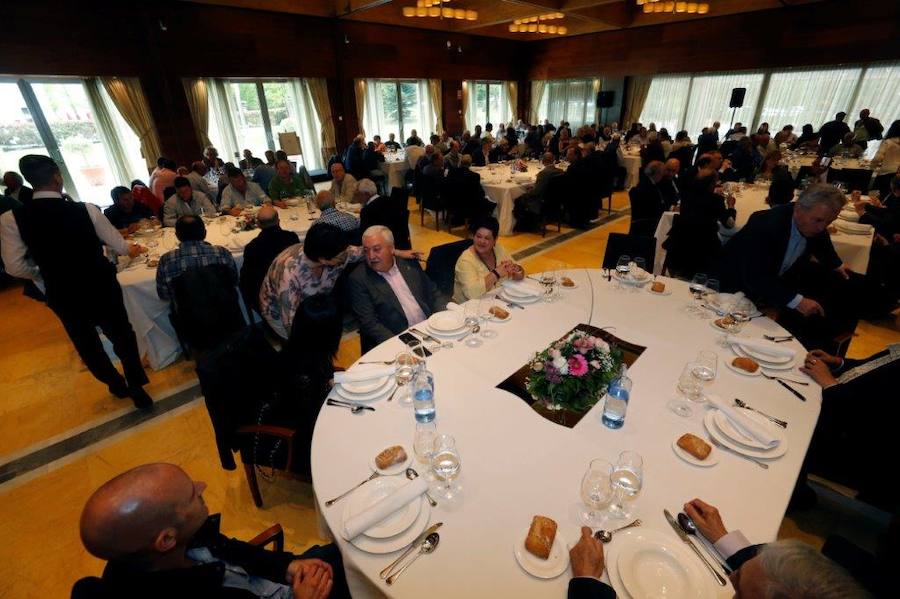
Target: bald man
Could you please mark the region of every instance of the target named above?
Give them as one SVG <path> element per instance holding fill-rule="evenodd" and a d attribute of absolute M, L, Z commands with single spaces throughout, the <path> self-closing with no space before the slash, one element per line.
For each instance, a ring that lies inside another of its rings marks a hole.
<path fill-rule="evenodd" d="M 88 499 L 81 516 L 80 529 L 82 542 L 91 554 L 108 562 L 99 583 L 93 580 L 92 596 L 116 597 L 291 598 L 349 597 L 340 556 L 336 546 L 313 547 L 301 556 L 285 552 L 272 552 L 225 536 L 219 532 L 220 515 L 210 515 L 202 495 L 206 483 L 192 480 L 178 465 L 155 463 L 134 468 L 105 483 Z"/>
<path fill-rule="evenodd" d="M 278 212 L 272 205 L 266 204 L 261 207 L 257 214 L 257 221 L 261 230 L 258 236 L 249 242 L 244 250 L 243 263 L 241 267 L 239 286 L 246 305 L 251 309 L 259 311 L 259 296 L 260 288 L 268 270 L 277 255 L 290 246 L 301 243 L 297 233 L 281 229 Z"/>

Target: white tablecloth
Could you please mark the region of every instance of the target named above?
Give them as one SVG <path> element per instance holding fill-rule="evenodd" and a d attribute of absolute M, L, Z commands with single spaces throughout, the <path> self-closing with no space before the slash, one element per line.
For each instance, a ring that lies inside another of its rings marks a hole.
<path fill-rule="evenodd" d="M 809 154 L 803 154 L 787 153 L 780 163 L 788 167 L 789 171 L 795 179 L 801 167 L 806 166 L 811 166 L 817 157 L 817 155 Z M 836 157 L 832 159 L 830 166 L 831 170 L 856 169 L 871 169 L 870 161 L 863 159 Z"/>
<path fill-rule="evenodd" d="M 124 303 L 137 338 L 139 351 L 153 369 L 160 369 L 173 362 L 181 354 L 181 347 L 169 320 L 169 303 L 159 299 L 156 290 L 156 270 L 141 263 L 128 267 L 117 275 L 122 288 Z M 259 234 L 259 229 L 225 234 L 235 223 L 234 217 L 219 217 L 207 226 L 207 241 L 215 245 L 221 245 L 231 250 L 239 270 L 242 263 L 244 247 Z M 282 228 L 296 232 L 302 241 L 314 221 L 304 206 L 299 208 L 278 209 Z M 164 228 L 161 235 L 135 237 L 134 241 L 146 245 L 153 239 L 158 245 L 149 249 L 153 253 L 162 254 L 177 246 L 173 228 Z"/>
<path fill-rule="evenodd" d="M 488 198 L 496 204 L 496 216 L 499 222 L 501 235 L 513 235 L 516 221 L 513 212 L 515 199 L 523 195 L 534 185 L 537 175 L 543 168 L 540 162 L 535 160 L 526 161 L 528 168 L 527 172 L 511 174 L 509 164 L 494 164 L 483 167 L 472 167 L 472 171 L 478 173 L 481 177 L 481 184 Z M 567 170 L 567 163 L 561 163 L 556 166 L 563 170 Z"/>
<path fill-rule="evenodd" d="M 631 147 L 625 147 L 627 148 L 618 152 L 618 159 L 619 165 L 625 167 L 627 172 L 627 176 L 625 185 L 626 189 L 637 186 L 639 182 L 641 162 L 641 158 L 639 153 L 639 149 L 636 150 Z"/>
<path fill-rule="evenodd" d="M 388 191 L 394 187 L 405 188 L 405 175 L 409 168 L 405 153 L 401 152 L 391 153 L 390 152 L 385 154 L 386 159 L 382 167 L 386 175 L 388 186 Z"/>
<path fill-rule="evenodd" d="M 838 254 L 850 269 L 861 274 L 866 274 L 874 233 L 867 235 L 854 235 L 839 231 L 831 235 L 832 242 Z M 728 237 L 733 236 L 748 220 L 754 212 L 770 209 L 765 202 L 769 187 L 765 185 L 751 185 L 736 194 L 736 207 L 737 214 L 735 226 L 732 230 L 720 230 L 720 236 L 725 244 Z M 656 230 L 656 252 L 654 264 L 654 274 L 661 274 L 666 251 L 661 245 L 666 239 L 671 228 L 675 212 L 664 212 Z"/>
<path fill-rule="evenodd" d="M 591 459 L 601 457 L 614 462 L 621 450 L 637 450 L 644 458 L 644 486 L 633 505 L 634 516 L 677 543 L 677 538 L 666 522 L 661 510 L 680 511 L 684 502 L 698 496 L 719 507 L 729 528 L 742 530 L 753 543 L 775 539 L 819 413 L 821 396 L 817 386 L 801 388 L 808 401 L 802 402 L 772 381 L 735 374 L 722 364 L 730 353 L 716 344 L 720 336 L 706 321 L 689 318 L 682 309 L 690 296 L 684 282 L 663 279 L 674 294 L 660 297 L 642 291 L 618 291 L 595 270 L 572 270 L 578 289 L 564 291 L 561 301 L 513 310 L 510 322 L 489 325 L 500 334 L 474 350 L 459 343 L 430 357 L 427 365 L 434 374 L 438 432 L 454 435 L 461 457 L 462 500 L 454 507 L 441 500 L 430 516 L 431 523 L 442 521 L 440 546 L 434 554 L 420 558 L 393 587 L 386 586 L 377 573 L 398 555 L 372 555 L 337 538 L 352 587 L 362 596 L 425 597 L 564 597 L 571 569 L 552 581 L 532 578 L 517 565 L 512 546 L 523 541 L 534 514 L 553 517 L 569 546 L 577 541 L 579 534 L 580 481 Z M 648 348 L 629 372 L 634 384 L 624 428 L 612 431 L 600 423 L 602 400 L 572 430 L 544 420 L 519 398 L 494 387 L 579 322 L 612 327 L 614 335 Z M 700 350 L 720 353 L 718 376 L 709 389 L 727 401 L 737 397 L 788 422 L 789 452 L 766 469 L 721 451 L 716 467 L 698 468 L 681 461 L 672 450 L 672 441 L 685 432 L 703 433 L 703 407 L 692 404 L 694 415 L 684 419 L 666 409 L 684 363 Z M 339 530 L 344 503 L 325 508 L 324 503 L 370 475 L 368 461 L 383 448 L 400 442 L 411 452 L 415 425 L 412 410 L 395 402 L 374 404 L 377 412 L 354 416 L 344 409 L 323 407 L 312 440 L 312 469 L 318 505 L 330 530 Z M 766 318 L 754 319 L 742 334 L 759 338 L 764 333 L 782 333 L 781 328 Z M 366 359 L 390 359 L 404 347 L 395 337 L 366 354 Z M 731 597 L 731 589 L 720 589 L 721 597 Z M 801 345 L 790 341 L 790 346 L 803 353 Z M 420 475 L 427 469 L 416 462 Z"/>

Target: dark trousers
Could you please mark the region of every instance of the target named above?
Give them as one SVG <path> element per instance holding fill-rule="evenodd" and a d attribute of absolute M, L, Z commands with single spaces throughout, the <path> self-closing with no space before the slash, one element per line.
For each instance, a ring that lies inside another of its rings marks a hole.
<path fill-rule="evenodd" d="M 109 386 L 122 385 L 122 377 L 113 365 L 103 348 L 97 328 L 112 342 L 114 350 L 122 364 L 127 386 L 139 387 L 149 383 L 142 365 L 135 336 L 124 306 L 121 289 L 114 275 L 94 284 L 93 288 L 85 284 L 82 295 L 74 300 L 67 298 L 54 298 L 49 301 L 50 306 L 60 319 L 78 354 L 94 377 Z"/>

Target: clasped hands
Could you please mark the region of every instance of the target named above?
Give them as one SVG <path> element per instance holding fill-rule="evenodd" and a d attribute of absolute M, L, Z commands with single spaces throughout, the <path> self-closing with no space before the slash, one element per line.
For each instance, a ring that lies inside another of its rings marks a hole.
<path fill-rule="evenodd" d="M 294 599 L 325 599 L 330 594 L 333 583 L 333 574 L 332 567 L 327 563 L 318 559 L 302 559 L 292 561 L 288 566 L 285 577 L 287 584 L 291 585 Z"/>

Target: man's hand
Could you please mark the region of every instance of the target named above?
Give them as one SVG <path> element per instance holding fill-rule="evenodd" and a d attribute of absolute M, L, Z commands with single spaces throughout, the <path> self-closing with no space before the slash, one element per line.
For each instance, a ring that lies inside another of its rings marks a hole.
<path fill-rule="evenodd" d="M 683 506 L 685 513 L 693 520 L 701 534 L 712 543 L 716 542 L 728 533 L 718 510 L 715 506 L 710 505 L 699 499 L 695 498 Z"/>
<path fill-rule="evenodd" d="M 394 249 L 394 256 L 402 258 L 407 259 L 424 260 L 424 253 L 420 251 L 416 250 L 398 250 Z"/>
<path fill-rule="evenodd" d="M 811 352 L 806 358 L 803 366 L 799 370 L 809 376 L 824 389 L 833 386 L 839 383 L 834 377 L 831 372 L 829 365 L 826 361 L 816 358 Z"/>
<path fill-rule="evenodd" d="M 146 252 L 147 249 L 137 244 L 131 244 L 128 249 L 128 254 L 131 259 L 135 258 L 139 255 Z"/>
<path fill-rule="evenodd" d="M 292 584 L 293 595 L 294 599 L 326 599 L 329 595 L 333 585 L 333 581 L 330 569 L 316 564 L 311 568 L 304 568 L 300 575 L 294 577 Z M 318 562 L 318 560 L 301 560 L 308 561 Z"/>
<path fill-rule="evenodd" d="M 822 306 L 814 300 L 807 298 L 803 298 L 795 308 L 799 312 L 804 316 L 807 317 L 817 314 L 821 316 L 825 316 L 825 312 Z"/>
<path fill-rule="evenodd" d="M 287 208 L 287 204 L 286 201 L 282 200 L 276 200 L 272 202 L 276 207 L 283 208 Z"/>
<path fill-rule="evenodd" d="M 726 201 L 727 203 L 728 208 L 734 208 L 736 203 L 736 199 L 734 195 L 729 195 Z"/>
<path fill-rule="evenodd" d="M 578 542 L 570 551 L 570 560 L 574 577 L 587 577 L 600 578 L 604 569 L 604 556 L 602 543 L 593 537 L 591 529 L 587 527 L 581 527 L 582 535 Z"/>
<path fill-rule="evenodd" d="M 836 267 L 835 272 L 845 280 L 849 280 L 851 271 L 846 265 L 842 264 L 837 268 Z"/>
<path fill-rule="evenodd" d="M 141 225 L 140 223 L 131 223 L 127 228 L 128 235 L 129 234 L 131 234 L 135 232 L 140 229 Z"/>
<path fill-rule="evenodd" d="M 291 585 L 298 575 L 302 578 L 310 575 L 318 569 L 323 568 L 327 570 L 330 576 L 334 575 L 331 567 L 328 563 L 318 559 L 299 559 L 291 562 L 288 566 L 286 573 L 286 582 Z"/>

